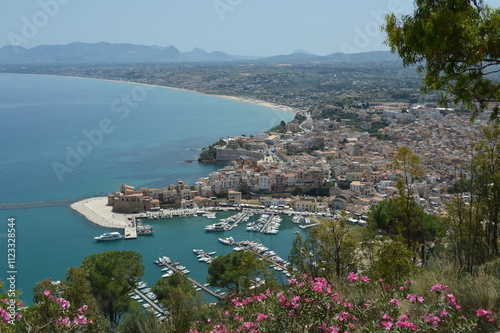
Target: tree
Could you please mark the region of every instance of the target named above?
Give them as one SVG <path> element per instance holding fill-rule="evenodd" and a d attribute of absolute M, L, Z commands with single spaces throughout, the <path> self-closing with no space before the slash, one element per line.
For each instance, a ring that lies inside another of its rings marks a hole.
<path fill-rule="evenodd" d="M 210 285 L 220 287 L 231 289 L 233 292 L 238 293 L 247 292 L 252 284 L 259 275 L 265 274 L 267 271 L 266 267 L 263 262 L 259 260 L 258 256 L 254 252 L 245 251 L 243 252 L 234 252 L 219 256 L 212 261 L 209 266 L 208 271 L 207 281 Z"/>
<path fill-rule="evenodd" d="M 373 278 L 382 278 L 389 285 L 394 285 L 410 278 L 412 274 L 416 272 L 416 267 L 412 261 L 413 253 L 407 249 L 404 243 L 390 241 L 383 244 L 378 251 L 367 273 Z"/>
<path fill-rule="evenodd" d="M 456 103 L 464 103 L 472 112 L 472 118 L 485 109 L 489 103 L 496 103 L 490 119 L 496 119 L 499 111 L 500 91 L 500 84 L 498 78 L 493 76 L 500 71 L 500 10 L 483 4 L 483 0 L 415 0 L 416 6 L 413 15 L 405 15 L 401 17 L 391 14 L 386 17 L 386 24 L 384 28 L 388 35 L 387 42 L 393 52 L 397 52 L 402 59 L 405 66 L 411 66 L 417 64 L 419 72 L 425 72 L 423 91 L 438 90 L 443 91 L 440 101 L 445 105 L 450 98 Z"/>
<path fill-rule="evenodd" d="M 461 171 L 460 178 L 465 188 L 459 190 L 455 198 L 449 206 L 450 215 L 447 221 L 450 234 L 450 243 L 454 259 L 460 270 L 470 273 L 474 273 L 479 265 L 499 257 L 500 215 L 500 127 L 498 122 L 484 128 L 482 136 L 473 148 L 468 167 Z"/>
<path fill-rule="evenodd" d="M 319 225 L 312 229 L 305 242 L 300 235 L 295 238 L 289 258 L 292 265 L 302 273 L 307 273 L 314 277 L 331 277 L 335 276 L 340 277 L 346 274 L 355 267 L 356 255 L 355 255 L 357 248 L 350 230 L 350 226 L 347 222 L 347 217 L 342 210 L 340 220 L 322 220 Z"/>
<path fill-rule="evenodd" d="M 143 311 L 142 305 L 138 302 L 132 302 L 128 312 L 123 316 L 118 327 L 118 332 L 123 333 L 163 333 L 172 332 L 167 330 L 164 324 L 160 322 L 154 313 L 147 311 Z"/>
<path fill-rule="evenodd" d="M 47 323 L 55 317 L 57 319 L 58 315 L 47 301 L 46 290 L 50 291 L 50 295 L 57 297 L 62 297 L 70 302 L 72 308 L 78 308 L 87 307 L 86 314 L 87 318 L 91 319 L 94 324 L 85 327 L 81 332 L 94 333 L 99 333 L 105 331 L 109 326 L 109 322 L 100 312 L 98 303 L 91 292 L 90 285 L 86 278 L 85 271 L 81 268 L 70 267 L 66 274 L 66 278 L 62 281 L 53 281 L 49 279 L 40 281 L 36 283 L 33 289 L 33 300 L 37 307 L 37 314 L 41 319 L 38 324 Z M 54 325 L 48 325 L 53 329 L 57 326 Z"/>
<path fill-rule="evenodd" d="M 176 332 L 187 332 L 194 321 L 199 308 L 203 305 L 200 295 L 195 289 L 192 284 L 184 274 L 180 273 L 175 273 L 171 276 L 166 278 L 159 279 L 153 287 L 153 291 L 158 297 L 159 302 L 163 305 L 169 314 L 166 323 L 169 327 L 169 331 Z"/>
<path fill-rule="evenodd" d="M 427 251 L 433 244 L 437 240 L 444 236 L 445 232 L 444 225 L 442 219 L 436 216 L 425 213 L 422 207 L 418 205 L 415 201 L 409 201 L 403 204 L 401 197 L 397 197 L 384 200 L 375 206 L 371 206 L 368 216 L 368 227 L 389 237 L 394 241 L 401 241 L 411 250 L 416 254 L 419 253 L 421 259 L 425 262 L 427 255 Z"/>
<path fill-rule="evenodd" d="M 84 259 L 80 267 L 84 269 L 90 285 L 91 292 L 96 299 L 102 312 L 109 320 L 113 330 L 123 313 L 127 312 L 132 300 L 128 294 L 133 291 L 137 283 L 143 275 L 144 269 L 141 255 L 131 251 L 111 251 L 98 254 L 94 254 Z"/>

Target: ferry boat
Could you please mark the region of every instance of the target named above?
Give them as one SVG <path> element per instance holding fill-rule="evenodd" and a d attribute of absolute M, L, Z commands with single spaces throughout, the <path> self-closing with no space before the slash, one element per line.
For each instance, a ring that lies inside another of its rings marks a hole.
<path fill-rule="evenodd" d="M 109 233 L 104 233 L 101 235 L 93 238 L 97 241 L 103 241 L 114 240 L 118 240 L 123 238 L 123 235 L 118 232 L 107 232 Z"/>

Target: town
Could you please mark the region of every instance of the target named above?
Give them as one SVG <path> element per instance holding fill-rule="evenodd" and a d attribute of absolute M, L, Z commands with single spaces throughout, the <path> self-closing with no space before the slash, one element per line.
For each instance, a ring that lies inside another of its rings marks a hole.
<path fill-rule="evenodd" d="M 458 179 L 458 169 L 468 155 L 467 150 L 480 135 L 480 130 L 488 120 L 488 112 L 471 123 L 469 116 L 457 114 L 453 109 L 439 108 L 435 105 L 411 105 L 400 103 L 377 103 L 363 109 L 353 108 L 342 111 L 347 119 L 337 119 L 335 115 L 322 119 L 320 114 L 313 119 L 308 112 L 300 112 L 292 122 L 278 126 L 271 131 L 254 135 L 222 139 L 210 148 L 212 156 L 204 156 L 204 160 L 233 162 L 190 185 L 182 181 L 160 188 L 136 188 L 122 184 L 120 190 L 108 195 L 108 203 L 117 213 L 137 213 L 168 208 L 175 209 L 191 209 L 207 207 L 269 207 L 327 215 L 342 209 L 362 217 L 374 205 L 396 193 L 396 180 L 402 171 L 394 168 L 392 160 L 398 147 L 405 145 L 421 158 L 424 177 L 414 182 L 414 198 L 428 214 L 446 215 L 446 202 L 450 200 L 454 192 L 453 186 Z M 327 105 L 326 110 L 334 113 L 338 107 Z M 353 120 L 359 120 L 354 127 Z"/>

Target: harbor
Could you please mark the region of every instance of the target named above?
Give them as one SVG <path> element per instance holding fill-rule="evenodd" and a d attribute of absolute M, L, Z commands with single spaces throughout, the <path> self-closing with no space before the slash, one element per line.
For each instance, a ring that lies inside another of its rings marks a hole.
<path fill-rule="evenodd" d="M 205 291 L 207 293 L 211 296 L 216 298 L 216 299 L 220 300 L 224 299 L 223 295 L 221 295 L 210 289 L 206 286 L 205 285 L 200 283 L 192 278 L 188 276 L 186 276 L 189 281 L 195 286 L 201 290 Z M 178 266 L 166 261 L 162 262 L 158 262 L 158 266 L 163 267 L 165 267 L 171 270 L 176 273 L 187 274 L 182 271 L 182 270 L 178 268 Z"/>
<path fill-rule="evenodd" d="M 139 287 L 134 289 L 134 292 L 132 296 L 131 294 L 132 299 L 133 299 L 140 302 L 144 302 L 143 305 L 144 309 L 152 308 L 154 312 L 160 320 L 162 320 L 167 316 L 167 312 L 161 306 L 157 304 L 156 299 L 156 296 L 154 296 L 155 299 L 153 299 L 144 292 L 139 289 Z M 134 296 L 137 295 L 137 297 Z"/>

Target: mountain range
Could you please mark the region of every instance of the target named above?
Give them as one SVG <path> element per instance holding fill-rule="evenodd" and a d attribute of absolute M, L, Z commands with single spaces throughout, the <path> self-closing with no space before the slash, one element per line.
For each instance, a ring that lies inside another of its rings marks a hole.
<path fill-rule="evenodd" d="M 237 56 L 217 51 L 209 53 L 199 48 L 195 48 L 188 52 L 181 52 L 173 46 L 162 47 L 158 46 L 148 46 L 122 43 L 118 44 L 104 42 L 98 43 L 81 43 L 77 42 L 66 45 L 42 45 L 31 48 L 15 47 L 8 45 L 0 48 L 0 64 L 37 64 L 106 63 L 157 63 L 180 62 L 224 62 L 249 61 L 271 63 L 302 63 L 317 62 L 321 63 L 342 62 L 398 61 L 400 57 L 388 51 L 380 51 L 352 54 L 336 53 L 325 56 L 319 56 L 299 49 L 292 54 L 261 58 L 246 56 Z"/>

